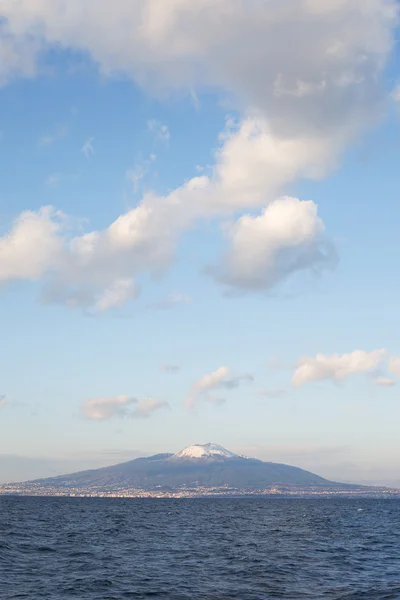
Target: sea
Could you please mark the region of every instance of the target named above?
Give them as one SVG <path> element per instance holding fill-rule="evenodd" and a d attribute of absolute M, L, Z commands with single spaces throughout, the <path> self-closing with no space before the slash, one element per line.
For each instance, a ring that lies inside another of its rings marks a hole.
<path fill-rule="evenodd" d="M 282 599 L 367 600 L 400 599 L 400 499 L 383 499 L 315 497 L 307 499 L 276 497 L 254 498 L 147 499 L 4 497 L 0 498 L 0 600 L 55 600 L 114 600 L 131 599 L 194 600 L 253 600 Z"/>

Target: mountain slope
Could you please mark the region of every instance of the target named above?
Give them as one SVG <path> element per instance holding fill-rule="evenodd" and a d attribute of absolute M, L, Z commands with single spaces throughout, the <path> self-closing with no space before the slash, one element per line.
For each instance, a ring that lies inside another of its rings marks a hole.
<path fill-rule="evenodd" d="M 227 487 L 242 490 L 266 489 L 276 486 L 286 486 L 334 488 L 339 485 L 300 468 L 243 457 L 235 454 L 215 444 L 189 446 L 175 455 L 169 454 L 161 454 L 145 458 L 140 458 L 113 466 L 35 481 L 41 486 L 62 489 L 82 488 L 89 489 L 143 489 L 147 490 L 164 489 Z"/>

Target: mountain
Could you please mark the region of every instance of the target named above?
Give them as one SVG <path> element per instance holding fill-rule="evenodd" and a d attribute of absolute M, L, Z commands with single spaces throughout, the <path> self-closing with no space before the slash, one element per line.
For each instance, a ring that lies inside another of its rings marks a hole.
<path fill-rule="evenodd" d="M 238 455 L 216 444 L 209 443 L 202 445 L 197 444 L 188 447 L 175 454 L 159 454 L 145 458 L 139 458 L 113 466 L 18 484 L 20 493 L 63 494 L 83 494 L 96 495 L 115 492 L 119 495 L 134 495 L 139 493 L 170 493 L 199 495 L 214 493 L 268 493 L 268 491 L 319 490 L 329 490 L 348 489 L 356 487 L 329 481 L 312 473 L 296 467 L 263 461 Z"/>

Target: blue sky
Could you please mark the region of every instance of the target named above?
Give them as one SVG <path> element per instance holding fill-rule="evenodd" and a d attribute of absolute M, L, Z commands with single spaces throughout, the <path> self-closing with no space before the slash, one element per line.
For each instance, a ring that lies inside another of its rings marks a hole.
<path fill-rule="evenodd" d="M 252 5 L 234 0 L 171 0 L 167 3 L 115 1 L 112 15 L 105 1 L 23 0 L 17 4 L 0 2 L 2 21 L 0 88 L 1 171 L 0 186 L 0 482 L 113 463 L 141 454 L 178 450 L 189 444 L 214 441 L 244 454 L 293 464 L 342 480 L 394 482 L 399 479 L 400 443 L 398 439 L 400 356 L 398 329 L 398 177 L 400 94 L 398 71 L 396 3 L 389 0 L 331 0 L 323 6 L 313 0 L 263 0 Z"/>

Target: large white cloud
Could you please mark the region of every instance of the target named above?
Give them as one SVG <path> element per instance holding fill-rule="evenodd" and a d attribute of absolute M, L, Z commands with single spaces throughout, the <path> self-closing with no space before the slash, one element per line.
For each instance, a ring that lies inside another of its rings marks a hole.
<path fill-rule="evenodd" d="M 268 290 L 295 271 L 324 268 L 336 263 L 335 253 L 330 243 L 324 238 L 324 226 L 317 214 L 317 207 L 312 201 L 301 201 L 295 198 L 283 197 L 271 203 L 260 216 L 254 217 L 247 215 L 242 217 L 228 229 L 229 248 L 220 265 L 211 269 L 211 274 L 226 285 L 239 289 Z"/>
<path fill-rule="evenodd" d="M 199 85 L 215 86 L 231 92 L 245 105 L 267 112 L 281 129 L 319 129 L 321 123 L 332 131 L 345 122 L 351 127 L 366 115 L 370 118 L 370 111 L 379 96 L 379 73 L 393 44 L 392 33 L 396 23 L 397 9 L 395 0 L 261 0 L 251 2 L 244 0 L 115 0 L 111 5 L 105 0 L 0 0 L 0 13 L 4 18 L 2 42 L 2 64 L 3 78 L 16 72 L 32 74 L 32 60 L 43 48 L 59 45 L 87 52 L 105 73 L 122 73 L 132 77 L 140 84 L 155 88 L 182 88 L 190 90 Z"/>
<path fill-rule="evenodd" d="M 242 110 L 243 116 L 238 123 L 228 122 L 210 176 L 195 177 L 165 196 L 145 195 L 137 207 L 120 216 L 106 229 L 66 239 L 56 212 L 23 213 L 9 234 L 0 239 L 0 281 L 46 278 L 45 300 L 90 307 L 95 312 L 118 306 L 139 293 L 133 278 L 142 271 L 160 272 L 170 265 L 179 235 L 202 219 L 234 217 L 240 212 L 265 208 L 261 214 L 243 216 L 230 229 L 228 251 L 214 272 L 216 278 L 232 287 L 266 290 L 296 270 L 329 267 L 332 261 L 314 203 L 294 200 L 289 210 L 287 200 L 275 200 L 298 178 L 322 178 L 335 163 L 342 149 L 362 129 L 378 117 L 386 99 L 380 79 L 393 45 L 393 32 L 397 22 L 396 0 L 259 0 L 255 2 L 240 0 L 115 0 L 111 5 L 103 0 L 0 0 L 1 31 L 0 44 L 0 83 L 16 75 L 33 76 L 42 51 L 53 46 L 77 49 L 92 57 L 104 73 L 122 73 L 150 90 L 192 89 L 211 86 L 231 95 L 233 105 Z"/>
<path fill-rule="evenodd" d="M 387 357 L 387 352 L 383 349 L 368 352 L 359 350 L 346 354 L 338 355 L 327 355 L 319 354 L 314 358 L 305 356 L 300 359 L 293 374 L 292 382 L 295 387 L 299 387 L 307 383 L 325 380 L 341 381 L 352 375 L 359 373 L 368 373 L 378 368 Z"/>

